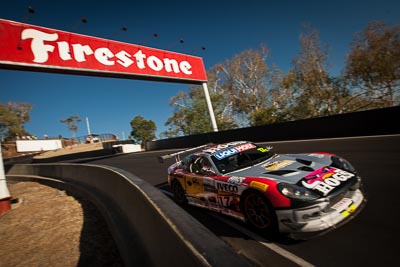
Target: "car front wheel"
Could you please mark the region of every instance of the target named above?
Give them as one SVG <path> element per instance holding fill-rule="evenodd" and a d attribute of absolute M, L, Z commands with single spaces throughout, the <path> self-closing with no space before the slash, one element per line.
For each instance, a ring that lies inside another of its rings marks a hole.
<path fill-rule="evenodd" d="M 244 195 L 242 205 L 242 209 L 246 219 L 247 223 L 253 228 L 259 231 L 272 233 L 276 233 L 277 229 L 277 224 L 276 215 L 268 201 L 265 196 L 260 193 L 256 191 L 250 191 Z"/>

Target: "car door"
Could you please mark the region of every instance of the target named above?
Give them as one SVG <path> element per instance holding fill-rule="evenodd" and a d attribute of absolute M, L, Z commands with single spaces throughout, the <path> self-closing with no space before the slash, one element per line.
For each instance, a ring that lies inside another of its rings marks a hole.
<path fill-rule="evenodd" d="M 203 181 L 202 177 L 197 170 L 196 165 L 200 157 L 199 155 L 192 155 L 185 159 L 185 160 L 181 175 L 184 177 L 184 185 L 183 185 L 186 192 L 189 196 L 196 198 L 198 198 L 200 194 L 204 192 Z"/>
<path fill-rule="evenodd" d="M 193 164 L 190 168 L 190 172 L 187 176 L 186 185 L 187 183 L 187 191 L 191 196 L 195 197 L 198 204 L 212 208 L 216 208 L 218 206 L 217 199 L 217 191 L 215 187 L 215 177 L 216 175 L 210 162 L 207 158 L 203 156 L 199 156 L 193 163 Z"/>

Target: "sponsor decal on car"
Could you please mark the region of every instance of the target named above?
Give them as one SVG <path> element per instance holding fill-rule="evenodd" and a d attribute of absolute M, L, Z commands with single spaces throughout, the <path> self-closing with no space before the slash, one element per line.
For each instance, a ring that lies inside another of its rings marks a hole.
<path fill-rule="evenodd" d="M 351 199 L 347 198 L 343 198 L 343 199 L 331 207 L 333 209 L 337 211 L 343 215 L 345 217 L 349 216 L 351 213 L 355 212 L 356 208 L 353 201 Z"/>
<path fill-rule="evenodd" d="M 237 184 L 235 185 L 239 185 L 247 178 L 243 177 L 234 176 L 230 177 L 227 181 L 228 183 Z"/>
<path fill-rule="evenodd" d="M 238 151 L 234 148 L 230 148 L 226 149 L 222 151 L 215 153 L 214 156 L 219 160 L 221 160 L 235 154 L 239 153 L 239 151 Z"/>
<path fill-rule="evenodd" d="M 244 151 L 255 148 L 256 147 L 255 145 L 250 143 L 245 143 L 247 144 L 238 145 L 234 147 L 228 148 L 224 150 L 216 152 L 214 155 L 218 160 L 221 160 L 232 155 L 237 154 Z"/>
<path fill-rule="evenodd" d="M 269 185 L 259 182 L 255 181 L 251 181 L 253 182 L 250 182 L 249 186 L 250 188 L 254 188 L 262 191 L 265 192 L 267 191 Z"/>
<path fill-rule="evenodd" d="M 247 142 L 243 141 L 239 141 L 237 142 L 233 142 L 225 144 L 220 144 L 215 146 L 209 147 L 208 148 L 203 150 L 203 152 L 213 154 L 217 152 L 225 149 L 229 147 L 235 146 L 243 144 L 247 144 Z"/>
<path fill-rule="evenodd" d="M 338 169 L 330 167 L 324 167 L 313 172 L 304 177 L 304 180 L 301 182 L 303 186 L 309 189 L 315 190 L 321 193 L 325 196 L 334 189 L 339 186 L 344 182 L 355 176 L 354 174 Z"/>
<path fill-rule="evenodd" d="M 216 188 L 220 191 L 232 193 L 238 193 L 239 189 L 240 188 L 236 185 L 235 185 L 228 183 L 217 182 L 216 184 Z"/>
<path fill-rule="evenodd" d="M 281 161 L 273 162 L 264 164 L 263 166 L 266 170 L 270 170 L 270 171 L 274 170 L 278 170 L 288 166 L 294 163 L 296 161 L 290 160 L 283 160 Z"/>

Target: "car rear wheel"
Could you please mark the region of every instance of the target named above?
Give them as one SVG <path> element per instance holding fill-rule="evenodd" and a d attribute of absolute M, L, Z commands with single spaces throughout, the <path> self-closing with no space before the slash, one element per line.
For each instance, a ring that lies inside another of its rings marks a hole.
<path fill-rule="evenodd" d="M 173 180 L 171 184 L 171 189 L 173 193 L 174 199 L 179 205 L 186 205 L 188 202 L 186 197 L 185 192 L 182 187 L 178 180 Z"/>
<path fill-rule="evenodd" d="M 246 219 L 246 221 L 250 226 L 256 230 L 264 232 L 275 233 L 277 232 L 277 224 L 276 215 L 268 201 L 265 196 L 260 193 L 256 191 L 250 191 L 245 194 L 242 200 L 242 209 Z"/>

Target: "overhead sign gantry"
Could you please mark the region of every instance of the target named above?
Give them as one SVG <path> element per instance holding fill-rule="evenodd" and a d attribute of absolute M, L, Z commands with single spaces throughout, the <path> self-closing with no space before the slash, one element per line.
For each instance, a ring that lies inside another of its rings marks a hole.
<path fill-rule="evenodd" d="M 206 73 L 202 58 L 198 57 L 154 48 L 72 33 L 8 20 L 0 19 L 0 68 L 6 69 L 34 71 L 65 74 L 134 79 L 138 80 L 165 81 L 192 84 L 202 84 L 204 91 L 212 125 L 214 132 L 218 130 L 208 90 Z M 5 182 L 3 166 L 1 159 L 0 178 L 0 201 L 8 198 L 4 196 L 9 194 Z"/>

